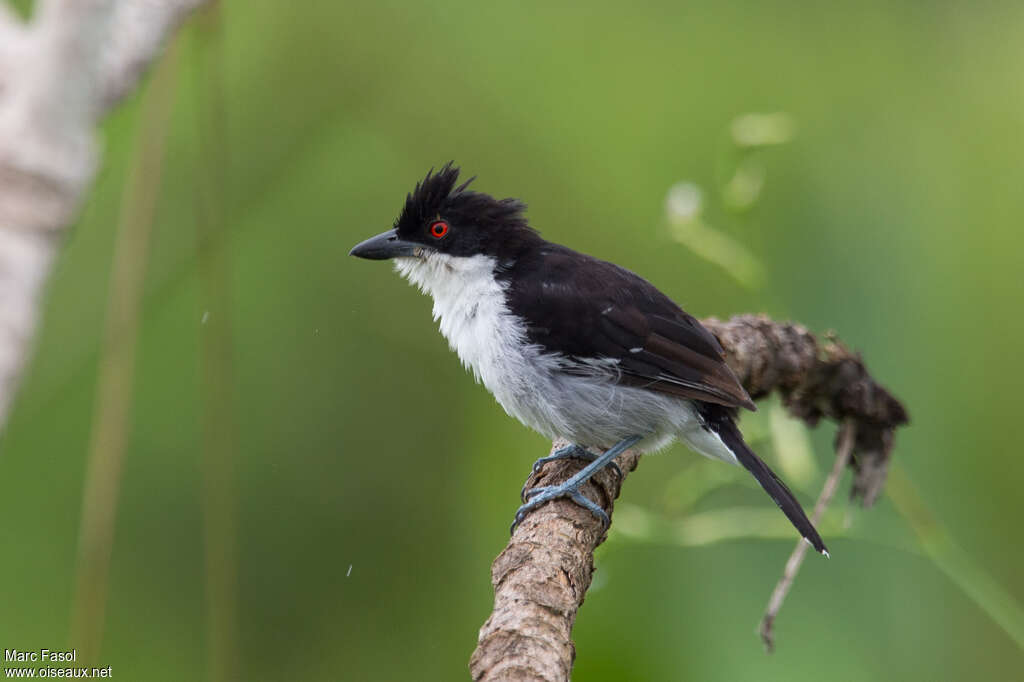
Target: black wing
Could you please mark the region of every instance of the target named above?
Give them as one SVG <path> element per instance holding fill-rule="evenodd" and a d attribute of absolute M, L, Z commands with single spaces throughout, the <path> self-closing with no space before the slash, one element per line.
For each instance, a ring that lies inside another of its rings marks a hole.
<path fill-rule="evenodd" d="M 734 407 L 757 408 L 723 359 L 724 352 L 714 335 L 646 280 L 625 269 L 554 244 L 546 244 L 520 257 L 510 269 L 500 274 L 509 284 L 509 299 L 512 312 L 526 319 L 529 341 L 578 360 L 612 358 L 618 361 L 621 383 L 684 397 Z"/>

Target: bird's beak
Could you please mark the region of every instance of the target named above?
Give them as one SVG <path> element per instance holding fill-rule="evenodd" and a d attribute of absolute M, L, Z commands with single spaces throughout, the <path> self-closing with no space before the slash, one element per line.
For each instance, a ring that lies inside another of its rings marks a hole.
<path fill-rule="evenodd" d="M 397 230 L 393 229 L 363 241 L 351 249 L 349 255 L 372 260 L 384 260 L 399 257 L 415 256 L 424 247 L 419 244 L 401 239 L 398 235 Z"/>

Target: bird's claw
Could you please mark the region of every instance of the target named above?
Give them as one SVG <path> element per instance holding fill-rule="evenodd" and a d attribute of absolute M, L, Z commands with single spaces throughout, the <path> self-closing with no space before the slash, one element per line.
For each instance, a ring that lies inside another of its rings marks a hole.
<path fill-rule="evenodd" d="M 588 462 L 592 462 L 600 456 L 595 454 L 589 450 L 577 444 L 572 444 L 555 451 L 550 455 L 539 459 L 534 463 L 532 469 L 533 473 L 539 473 L 545 464 L 549 462 L 564 459 L 580 459 Z M 621 482 L 623 479 L 623 474 L 617 462 L 611 461 L 608 466 L 612 468 L 616 473 Z"/>
<path fill-rule="evenodd" d="M 533 465 L 531 470 L 535 473 L 539 473 L 542 468 L 546 463 L 562 459 L 577 458 L 592 461 L 596 456 L 585 448 L 576 444 L 571 444 L 553 452 L 549 455 L 538 459 Z"/>
<path fill-rule="evenodd" d="M 510 529 L 512 534 L 528 513 L 549 501 L 561 498 L 570 498 L 578 505 L 585 508 L 601 521 L 603 528 L 607 529 L 610 525 L 610 518 L 602 507 L 579 492 L 576 486 L 559 485 L 561 486 L 542 486 L 523 490 L 523 497 L 526 501 L 517 511 Z"/>
<path fill-rule="evenodd" d="M 572 444 L 555 451 L 550 455 L 539 459 L 532 465 L 532 472 L 537 475 L 548 462 L 564 459 L 580 459 L 588 462 L 592 462 L 600 456 L 579 445 Z M 614 470 L 620 483 L 624 477 L 621 469 L 615 460 L 606 465 Z M 521 498 L 526 499 L 528 490 L 529 478 L 524 483 L 521 489 Z"/>
<path fill-rule="evenodd" d="M 610 517 L 601 506 L 580 493 L 579 488 L 600 470 L 610 465 L 614 467 L 622 481 L 623 474 L 613 459 L 642 439 L 642 435 L 633 435 L 623 439 L 601 454 L 596 455 L 576 445 L 561 449 L 549 456 L 538 461 L 534 466 L 534 473 L 548 461 L 570 457 L 586 459 L 591 462 L 566 481 L 556 486 L 543 486 L 526 489 L 525 484 L 520 494 L 525 503 L 518 508 L 510 530 L 513 534 L 527 513 L 553 499 L 567 497 L 588 510 L 601 521 L 605 531 L 610 525 Z"/>

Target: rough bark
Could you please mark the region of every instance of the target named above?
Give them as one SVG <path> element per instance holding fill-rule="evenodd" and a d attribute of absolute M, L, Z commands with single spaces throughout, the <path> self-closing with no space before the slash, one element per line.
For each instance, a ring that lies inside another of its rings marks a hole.
<path fill-rule="evenodd" d="M 593 551 L 606 537 L 600 523 L 587 511 L 568 500 L 556 500 L 528 514 L 492 565 L 492 581 L 495 591 L 494 611 L 480 630 L 478 645 L 469 664 L 474 680 L 538 680 L 549 682 L 569 680 L 575 652 L 570 632 L 593 576 Z M 884 484 L 895 429 L 908 422 L 907 414 L 900 402 L 870 376 L 860 357 L 830 334 L 821 341 L 800 325 L 775 322 L 761 315 L 743 315 L 724 321 L 709 319 L 703 323 L 718 336 L 727 352 L 727 361 L 755 400 L 777 391 L 791 414 L 814 426 L 823 416 L 838 421 L 848 420 L 855 427 L 856 441 L 850 461 L 855 473 L 852 494 L 868 505 L 876 500 Z M 599 503 L 611 516 L 622 482 L 614 471 L 606 468 L 585 485 L 581 492 Z M 561 483 L 581 468 L 577 461 L 563 460 L 549 463 L 527 480 L 527 487 Z M 630 450 L 616 458 L 624 477 L 638 465 L 639 454 Z"/>
<path fill-rule="evenodd" d="M 837 422 L 848 418 L 854 421 L 857 436 L 851 463 L 856 472 L 851 493 L 869 507 L 874 503 L 884 485 L 895 429 L 909 421 L 904 406 L 871 377 L 860 356 L 849 349 L 831 333 L 826 334 L 821 342 L 803 326 L 790 323 L 777 323 L 762 315 L 742 315 L 725 322 L 712 318 L 703 322 L 720 340 L 728 355 L 728 362 L 755 401 L 776 390 L 791 414 L 814 427 L 823 416 Z"/>

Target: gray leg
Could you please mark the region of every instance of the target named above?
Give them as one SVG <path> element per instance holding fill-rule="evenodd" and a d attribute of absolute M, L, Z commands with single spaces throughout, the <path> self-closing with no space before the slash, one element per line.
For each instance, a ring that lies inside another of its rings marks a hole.
<path fill-rule="evenodd" d="M 539 472 L 543 465 L 551 461 L 572 458 L 587 459 L 591 461 L 597 457 L 583 446 L 574 443 L 553 452 L 551 455 L 540 458 L 534 464 L 532 468 L 534 473 Z"/>
<path fill-rule="evenodd" d="M 611 463 L 616 456 L 641 440 L 641 436 L 631 436 L 621 441 L 596 458 L 584 468 L 562 484 L 555 486 L 543 486 L 526 490 L 523 496 L 529 500 L 518 509 L 510 531 L 513 532 L 527 513 L 553 499 L 567 497 L 589 510 L 602 521 L 606 528 L 611 522 L 606 512 L 597 504 L 580 493 L 578 488 L 591 478 L 595 473 Z M 562 458 L 573 455 L 567 454 L 557 458 Z"/>
<path fill-rule="evenodd" d="M 589 462 L 595 461 L 599 456 L 583 446 L 576 444 L 571 444 L 558 450 L 557 450 L 550 455 L 539 459 L 533 464 L 532 471 L 535 473 L 539 473 L 545 464 L 549 462 L 565 459 L 580 459 Z M 624 477 L 620 468 L 616 462 L 613 461 L 608 465 L 613 468 L 621 483 Z M 529 479 L 524 484 L 521 493 L 521 497 L 525 498 L 527 495 L 527 487 Z"/>

